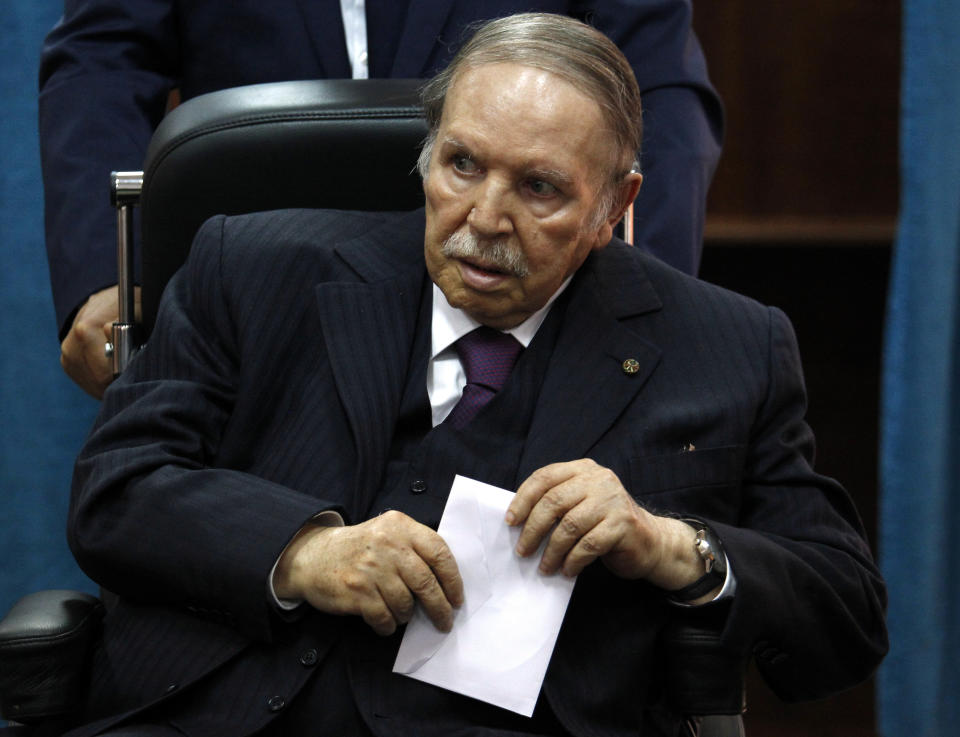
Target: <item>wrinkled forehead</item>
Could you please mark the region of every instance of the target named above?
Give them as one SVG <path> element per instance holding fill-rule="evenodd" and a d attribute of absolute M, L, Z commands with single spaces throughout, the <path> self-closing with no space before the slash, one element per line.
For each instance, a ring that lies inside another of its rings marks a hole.
<path fill-rule="evenodd" d="M 632 161 L 632 152 L 625 158 L 618 150 L 615 134 L 602 106 L 596 98 L 554 71 L 516 62 L 491 62 L 462 68 L 451 81 L 445 98 L 436 141 L 442 143 L 452 140 L 467 141 L 473 136 L 481 138 L 490 146 L 519 156 L 527 151 L 532 155 L 547 148 L 557 158 L 578 161 L 594 175 L 605 177 L 624 166 L 620 159 L 628 158 Z"/>

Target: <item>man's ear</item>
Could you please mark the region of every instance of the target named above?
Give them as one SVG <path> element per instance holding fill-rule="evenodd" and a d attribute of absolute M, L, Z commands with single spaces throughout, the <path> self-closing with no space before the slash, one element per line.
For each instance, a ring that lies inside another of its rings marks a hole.
<path fill-rule="evenodd" d="M 633 171 L 626 175 L 620 185 L 618 196 L 615 206 L 610 215 L 611 227 L 615 227 L 625 215 L 629 206 L 633 203 L 637 196 L 642 183 L 643 178 L 641 172 Z"/>
<path fill-rule="evenodd" d="M 635 199 L 639 191 L 643 178 L 639 172 L 633 171 L 625 176 L 620 184 L 609 215 L 600 228 L 595 249 L 603 248 L 612 238 L 614 229 L 624 216 L 629 206 Z"/>

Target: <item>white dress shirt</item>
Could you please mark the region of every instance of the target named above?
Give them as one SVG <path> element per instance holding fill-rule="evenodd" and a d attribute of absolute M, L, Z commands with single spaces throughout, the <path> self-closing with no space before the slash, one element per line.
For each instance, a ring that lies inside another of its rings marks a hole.
<path fill-rule="evenodd" d="M 365 0 L 340 0 L 341 12 L 347 50 L 352 72 L 352 79 L 367 79 L 369 75 L 368 58 L 368 44 L 365 11 Z"/>
<path fill-rule="evenodd" d="M 427 374 L 427 389 L 432 411 L 432 423 L 434 427 L 440 424 L 452 410 L 462 394 L 466 381 L 465 371 L 454 347 L 455 341 L 482 325 L 481 323 L 460 310 L 450 306 L 441 290 L 434 283 L 433 294 L 431 351 Z M 572 277 L 568 277 L 545 305 L 519 325 L 503 332 L 513 335 L 524 348 L 529 345 L 548 313 L 554 301 L 567 287 Z"/>

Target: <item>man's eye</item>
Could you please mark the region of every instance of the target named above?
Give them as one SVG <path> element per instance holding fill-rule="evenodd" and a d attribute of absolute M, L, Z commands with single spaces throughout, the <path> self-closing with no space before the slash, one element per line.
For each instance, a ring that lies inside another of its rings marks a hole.
<path fill-rule="evenodd" d="M 472 173 L 476 171 L 476 165 L 472 159 L 468 156 L 463 154 L 454 154 L 452 157 L 452 161 L 454 168 L 463 173 Z"/>
<path fill-rule="evenodd" d="M 548 182 L 538 179 L 533 179 L 527 181 L 527 186 L 533 194 L 539 197 L 549 197 L 555 195 L 558 191 L 556 187 Z"/>

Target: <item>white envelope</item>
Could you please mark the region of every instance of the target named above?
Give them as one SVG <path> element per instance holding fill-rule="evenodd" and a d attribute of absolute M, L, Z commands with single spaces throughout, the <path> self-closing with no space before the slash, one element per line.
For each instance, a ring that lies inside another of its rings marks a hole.
<path fill-rule="evenodd" d="M 546 576 L 538 571 L 541 552 L 523 559 L 514 552 L 521 528 L 509 528 L 503 518 L 514 493 L 457 475 L 454 481 L 438 530 L 455 557 L 464 584 L 465 604 L 456 614 L 451 632 L 438 632 L 419 607 L 407 627 L 392 671 L 394 671 L 531 717 L 575 582 L 560 573 Z"/>

